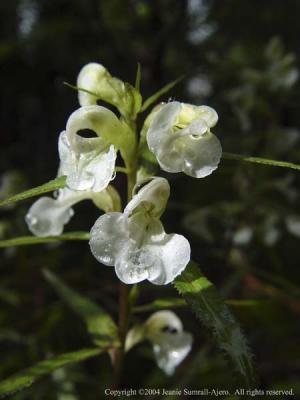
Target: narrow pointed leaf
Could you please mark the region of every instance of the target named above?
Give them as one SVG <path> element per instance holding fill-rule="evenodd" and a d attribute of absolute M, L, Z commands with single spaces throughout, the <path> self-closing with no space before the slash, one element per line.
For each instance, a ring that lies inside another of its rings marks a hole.
<path fill-rule="evenodd" d="M 133 308 L 133 311 L 137 313 L 140 312 L 152 311 L 161 309 L 174 308 L 182 307 L 186 307 L 187 305 L 184 299 L 174 298 L 166 298 L 164 299 L 157 299 L 150 303 L 142 305 L 137 306 Z"/>
<path fill-rule="evenodd" d="M 99 96 L 95 93 L 88 90 L 71 84 L 67 82 L 63 82 L 64 84 L 65 85 L 70 88 L 77 91 L 81 91 L 89 94 L 93 96 L 97 97 Z"/>
<path fill-rule="evenodd" d="M 38 363 L 37 364 L 22 371 L 0 382 L 0 396 L 1 398 L 5 397 L 32 385 L 35 381 L 43 376 L 50 374 L 57 369 L 68 365 L 82 361 L 89 358 L 94 357 L 98 355 L 104 351 L 104 349 L 98 348 L 93 348 L 91 349 L 84 349 L 60 355 Z"/>
<path fill-rule="evenodd" d="M 247 162 L 264 165 L 276 167 L 289 168 L 289 169 L 300 170 L 300 165 L 291 162 L 276 160 L 263 158 L 261 157 L 246 156 L 238 154 L 229 153 L 223 152 L 222 157 L 223 159 L 234 160 L 238 161 Z"/>
<path fill-rule="evenodd" d="M 182 76 L 177 79 L 169 83 L 162 88 L 158 91 L 152 95 L 147 99 L 145 101 L 142 106 L 141 111 L 141 112 L 145 111 L 148 107 L 154 103 L 163 95 L 168 92 L 181 81 L 183 80 L 184 76 Z"/>
<path fill-rule="evenodd" d="M 13 203 L 21 201 L 29 198 L 34 197 L 63 188 L 65 185 L 66 178 L 65 176 L 61 176 L 57 178 L 37 187 L 33 188 L 12 196 L 4 200 L 0 201 L 0 206 L 4 206 Z"/>
<path fill-rule="evenodd" d="M 67 303 L 72 310 L 76 313 L 85 321 L 88 331 L 92 338 L 94 343 L 101 346 L 110 345 L 118 345 L 117 332 L 117 327 L 111 317 L 99 306 L 87 298 L 83 296 L 67 286 L 54 274 L 48 270 L 44 270 L 44 276 L 53 287 L 61 298 Z"/>
<path fill-rule="evenodd" d="M 140 91 L 141 77 L 141 65 L 138 61 L 137 65 L 137 69 L 135 83 L 135 89 L 138 91 Z"/>
<path fill-rule="evenodd" d="M 0 248 L 29 245 L 41 244 L 57 242 L 64 241 L 83 240 L 84 241 L 89 240 L 90 236 L 89 232 L 83 232 L 73 232 L 67 233 L 57 236 L 40 237 L 32 236 L 24 236 L 0 241 Z"/>
<path fill-rule="evenodd" d="M 196 315 L 213 334 L 219 347 L 224 351 L 231 361 L 236 371 L 244 385 L 251 386 L 255 384 L 255 376 L 252 361 L 252 356 L 245 338 L 238 323 L 225 303 L 218 293 L 215 287 L 201 272 L 195 263 L 191 262 L 186 269 L 174 282 L 175 287 L 195 313 Z"/>

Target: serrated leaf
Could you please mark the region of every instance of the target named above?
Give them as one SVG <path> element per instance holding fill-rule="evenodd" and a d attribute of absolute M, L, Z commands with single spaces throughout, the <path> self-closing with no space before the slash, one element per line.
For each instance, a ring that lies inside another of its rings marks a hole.
<path fill-rule="evenodd" d="M 138 91 L 140 91 L 141 77 L 141 65 L 138 61 L 137 65 L 137 69 L 135 83 L 135 89 Z"/>
<path fill-rule="evenodd" d="M 182 76 L 169 83 L 159 90 L 152 95 L 147 99 L 145 101 L 142 106 L 141 111 L 141 112 L 145 111 L 148 107 L 158 100 L 161 96 L 168 92 L 181 81 L 183 80 L 184 76 Z"/>
<path fill-rule="evenodd" d="M 174 298 L 165 298 L 163 299 L 157 299 L 150 303 L 134 307 L 133 311 L 137 313 L 140 312 L 152 311 L 162 309 L 172 308 L 183 307 L 187 306 L 187 305 L 184 299 Z"/>
<path fill-rule="evenodd" d="M 35 381 L 43 376 L 50 374 L 57 369 L 68 365 L 82 361 L 89 358 L 94 357 L 98 355 L 104 351 L 104 349 L 98 348 L 94 348 L 90 349 L 84 349 L 60 355 L 44 361 L 40 362 L 35 365 L 24 370 L 0 382 L 0 397 L 2 398 L 12 394 L 33 384 Z"/>
<path fill-rule="evenodd" d="M 175 287 L 195 313 L 196 315 L 213 334 L 219 347 L 224 351 L 231 360 L 234 366 L 236 371 L 245 385 L 250 386 L 255 385 L 255 376 L 252 361 L 252 356 L 245 338 L 238 323 L 225 303 L 218 293 L 215 287 L 201 272 L 195 263 L 191 262 L 185 270 L 174 282 Z"/>
<path fill-rule="evenodd" d="M 44 270 L 44 276 L 53 287 L 61 298 L 68 304 L 70 308 L 84 320 L 87 326 L 87 329 L 92 338 L 93 342 L 97 345 L 103 346 L 108 345 L 114 346 L 118 345 L 118 330 L 116 325 L 112 319 L 101 307 L 85 297 L 81 295 L 66 285 L 53 273 L 48 270 Z"/>
<path fill-rule="evenodd" d="M 57 178 L 37 187 L 33 188 L 12 196 L 2 201 L 0 201 L 0 206 L 4 206 L 13 203 L 21 201 L 29 198 L 34 197 L 63 188 L 65 185 L 66 178 L 65 176 L 61 176 Z"/>
<path fill-rule="evenodd" d="M 80 232 L 73 232 L 67 233 L 57 236 L 40 237 L 32 236 L 24 236 L 10 239 L 2 240 L 0 242 L 0 248 L 29 245 L 42 244 L 62 241 L 85 240 L 83 241 L 89 240 L 90 236 L 89 232 L 78 231 Z"/>

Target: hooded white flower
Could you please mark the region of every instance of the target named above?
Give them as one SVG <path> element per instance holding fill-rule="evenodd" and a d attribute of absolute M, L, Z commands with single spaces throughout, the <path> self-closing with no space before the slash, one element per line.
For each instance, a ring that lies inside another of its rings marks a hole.
<path fill-rule="evenodd" d="M 154 178 L 148 183 L 142 187 L 128 204 L 123 213 L 108 213 L 100 217 L 91 229 L 90 247 L 93 254 L 98 261 L 109 266 L 115 266 L 116 273 L 120 280 L 127 284 L 133 284 L 147 279 L 152 283 L 159 285 L 168 284 L 184 270 L 190 259 L 190 246 L 188 240 L 181 235 L 173 234 L 166 234 L 159 219 L 165 208 L 169 196 L 170 188 L 166 178 Z"/>
<path fill-rule="evenodd" d="M 86 65 L 81 70 L 77 79 L 77 87 L 86 91 L 79 90 L 78 94 L 79 98 L 79 102 L 81 106 L 97 104 L 97 100 L 100 99 L 116 106 L 122 114 L 135 116 L 141 108 L 142 99 L 140 93 L 133 87 L 129 84 L 124 82 L 117 78 L 111 76 L 107 69 L 102 64 L 92 62 Z"/>
<path fill-rule="evenodd" d="M 59 139 L 59 146 L 60 165 L 59 174 L 67 176 L 66 184 L 70 189 L 77 190 L 90 190 L 95 192 L 99 192 L 105 189 L 114 176 L 116 153 L 115 145 L 118 146 L 118 134 L 122 135 L 123 127 L 117 117 L 110 110 L 97 106 L 92 106 L 82 107 L 72 113 L 67 122 L 66 130 L 61 133 Z M 79 130 L 89 129 L 95 132 L 99 136 L 90 138 L 85 138 L 78 135 Z"/>
<path fill-rule="evenodd" d="M 198 178 L 204 177 L 212 173 L 218 166 L 222 153 L 221 145 L 218 139 L 210 130 L 218 122 L 218 116 L 215 110 L 207 106 L 196 106 L 174 101 L 163 105 L 155 115 L 150 124 L 147 134 L 147 142 L 150 149 L 155 155 L 162 169 L 168 172 L 183 172 L 191 176 Z"/>
<path fill-rule="evenodd" d="M 176 367 L 180 364 L 190 351 L 192 346 L 192 335 L 184 331 L 181 320 L 172 312 L 167 310 L 164 310 L 153 313 L 143 325 L 138 325 L 129 331 L 126 338 L 125 347 L 126 351 L 130 350 L 134 345 L 145 339 L 149 340 L 153 345 L 154 355 L 158 365 L 166 374 L 171 375 L 173 374 Z"/>

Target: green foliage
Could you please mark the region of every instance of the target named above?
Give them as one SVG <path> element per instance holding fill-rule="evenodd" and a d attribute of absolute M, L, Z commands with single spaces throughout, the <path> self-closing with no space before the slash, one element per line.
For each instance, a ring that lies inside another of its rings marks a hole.
<path fill-rule="evenodd" d="M 141 81 L 141 65 L 138 61 L 137 68 L 135 83 L 135 89 L 138 91 L 140 91 Z"/>
<path fill-rule="evenodd" d="M 300 165 L 294 163 L 282 161 L 268 159 L 259 157 L 243 156 L 242 155 L 223 152 L 222 157 L 222 158 L 230 160 L 234 160 L 247 162 L 261 164 L 270 166 L 287 168 L 296 170 L 300 170 Z"/>
<path fill-rule="evenodd" d="M 162 96 L 168 92 L 180 82 L 184 79 L 184 76 L 182 76 L 167 84 L 148 98 L 144 101 L 143 106 L 142 104 L 141 112 L 143 112 L 154 103 Z"/>
<path fill-rule="evenodd" d="M 174 308 L 181 307 L 186 307 L 187 305 L 185 301 L 185 300 L 177 298 L 160 298 L 162 299 L 157 299 L 152 302 L 147 304 L 134 307 L 133 311 L 137 313 L 140 312 L 152 311 L 162 309 Z"/>
<path fill-rule="evenodd" d="M 56 236 L 41 237 L 33 236 L 26 236 L 10 239 L 0 241 L 0 248 L 12 247 L 17 246 L 31 245 L 49 243 L 64 241 L 89 240 L 89 236 L 90 236 L 89 232 L 71 232 Z"/>
<path fill-rule="evenodd" d="M 49 283 L 51 284 L 59 295 L 69 306 L 77 314 L 85 321 L 88 331 L 94 343 L 95 344 L 101 347 L 106 346 L 118 345 L 117 328 L 111 317 L 99 306 L 67 286 L 53 273 L 48 270 L 44 270 L 44 274 Z"/>
<path fill-rule="evenodd" d="M 34 197 L 50 192 L 63 188 L 65 185 L 66 178 L 65 176 L 61 176 L 44 184 L 31 189 L 25 191 L 10 197 L 0 202 L 0 206 L 4 206 L 8 205 L 12 203 L 18 202 L 29 198 Z"/>
<path fill-rule="evenodd" d="M 236 370 L 245 385 L 251 386 L 255 384 L 255 379 L 252 361 L 252 356 L 249 350 L 248 345 L 239 325 L 214 286 L 208 279 L 203 276 L 197 265 L 191 262 L 185 270 L 174 282 L 175 287 L 205 326 L 213 333 L 219 346 L 230 358 Z"/>
<path fill-rule="evenodd" d="M 37 364 L 18 373 L 0 382 L 0 397 L 4 397 L 12 394 L 33 384 L 37 380 L 42 377 L 50 374 L 54 371 L 62 367 L 85 360 L 89 358 L 94 357 L 102 353 L 105 349 L 97 348 L 92 348 L 90 349 L 84 349 L 68 353 L 66 353 L 38 363 Z"/>

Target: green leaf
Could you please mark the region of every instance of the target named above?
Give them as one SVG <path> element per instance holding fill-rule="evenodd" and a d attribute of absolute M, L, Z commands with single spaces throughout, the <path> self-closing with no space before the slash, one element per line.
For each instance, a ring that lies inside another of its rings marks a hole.
<path fill-rule="evenodd" d="M 0 397 L 4 397 L 12 394 L 20 390 L 30 386 L 30 385 L 43 376 L 50 374 L 55 370 L 64 366 L 82 361 L 89 358 L 94 357 L 98 355 L 104 351 L 104 349 L 98 348 L 94 348 L 90 349 L 84 349 L 73 352 L 63 354 L 44 361 L 40 362 L 35 365 L 20 372 L 0 382 Z"/>
<path fill-rule="evenodd" d="M 150 303 L 143 305 L 137 306 L 133 308 L 133 312 L 139 313 L 140 312 L 152 311 L 156 310 L 169 308 L 186 307 L 187 305 L 184 299 L 172 298 L 167 298 L 163 299 L 157 299 Z"/>
<path fill-rule="evenodd" d="M 118 346 L 118 333 L 117 326 L 109 315 L 99 306 L 93 302 L 67 286 L 54 274 L 48 270 L 44 270 L 44 275 L 48 281 L 54 288 L 58 294 L 69 306 L 77 314 L 84 320 L 87 326 L 87 329 L 93 340 L 96 345 L 105 346 L 109 345 L 114 346 Z"/>
<path fill-rule="evenodd" d="M 12 196 L 0 202 L 0 206 L 4 206 L 13 203 L 37 196 L 63 188 L 65 185 L 66 178 L 65 176 L 61 176 L 44 184 L 40 186 L 33 188 Z"/>
<path fill-rule="evenodd" d="M 137 69 L 135 83 L 135 89 L 138 91 L 140 91 L 141 77 L 141 65 L 138 61 L 137 65 Z"/>
<path fill-rule="evenodd" d="M 148 107 L 158 100 L 161 96 L 168 92 L 181 81 L 183 80 L 184 76 L 182 76 L 169 83 L 162 88 L 158 91 L 152 95 L 147 99 L 145 101 L 142 106 L 141 111 L 141 112 L 145 111 Z"/>
<path fill-rule="evenodd" d="M 201 272 L 195 263 L 191 262 L 186 269 L 174 282 L 175 287 L 205 326 L 212 332 L 219 346 L 231 360 L 237 373 L 245 385 L 250 386 L 255 385 L 255 376 L 252 363 L 252 356 L 249 350 L 247 342 L 238 323 L 223 300 L 218 293 L 215 287 Z"/>
<path fill-rule="evenodd" d="M 238 154 L 229 153 L 223 152 L 222 157 L 224 159 L 240 161 L 253 163 L 257 164 L 261 164 L 269 166 L 279 167 L 292 169 L 296 170 L 300 170 L 300 165 L 294 163 L 283 161 L 268 159 L 259 157 L 245 156 Z"/>
<path fill-rule="evenodd" d="M 57 236 L 40 237 L 32 236 L 24 236 L 11 239 L 3 240 L 0 241 L 0 248 L 10 247 L 17 246 L 31 245 L 56 242 L 62 241 L 85 240 L 89 240 L 90 236 L 89 232 L 83 232 L 73 232 L 67 233 Z"/>

